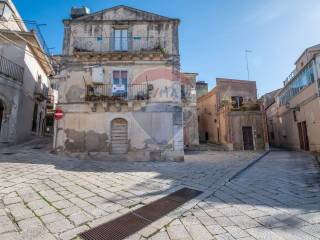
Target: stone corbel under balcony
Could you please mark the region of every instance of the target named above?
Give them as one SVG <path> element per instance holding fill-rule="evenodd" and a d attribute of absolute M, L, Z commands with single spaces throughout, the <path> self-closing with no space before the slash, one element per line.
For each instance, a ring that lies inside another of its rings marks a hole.
<path fill-rule="evenodd" d="M 97 105 L 99 104 L 92 102 L 94 103 L 89 103 L 89 106 L 92 111 L 92 112 L 96 112 L 97 110 Z"/>

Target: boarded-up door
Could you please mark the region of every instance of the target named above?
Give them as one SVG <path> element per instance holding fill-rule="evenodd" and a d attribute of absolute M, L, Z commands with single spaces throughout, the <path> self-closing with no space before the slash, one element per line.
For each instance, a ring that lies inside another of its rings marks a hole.
<path fill-rule="evenodd" d="M 111 154 L 124 154 L 128 153 L 128 125 L 126 119 L 122 119 L 118 118 L 120 119 L 114 119 L 111 124 Z"/>
<path fill-rule="evenodd" d="M 254 150 L 254 146 L 253 137 L 252 127 L 244 127 L 242 128 L 243 132 L 243 140 L 244 150 Z"/>

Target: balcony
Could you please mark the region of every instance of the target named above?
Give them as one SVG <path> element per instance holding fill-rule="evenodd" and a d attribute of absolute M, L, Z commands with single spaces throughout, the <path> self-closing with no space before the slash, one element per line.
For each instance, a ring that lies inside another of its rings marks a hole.
<path fill-rule="evenodd" d="M 166 39 L 161 37 L 128 37 L 124 38 L 108 37 L 84 37 L 82 38 L 76 38 L 73 43 L 73 48 L 75 53 L 82 53 L 80 52 L 88 53 L 95 52 L 100 53 L 129 52 L 135 53 L 138 52 L 160 52 L 164 54 L 166 53 Z"/>
<path fill-rule="evenodd" d="M 149 100 L 149 89 L 150 85 L 146 84 L 138 84 L 120 85 L 106 84 L 101 85 L 86 85 L 86 101 L 90 102 L 111 101 L 123 101 L 144 100 Z"/>
<path fill-rule="evenodd" d="M 35 86 L 34 93 L 34 95 L 37 100 L 42 101 L 48 99 L 49 88 L 44 84 L 42 82 L 38 82 Z"/>
<path fill-rule="evenodd" d="M 23 82 L 24 68 L 21 66 L 17 64 L 2 56 L 0 56 L 0 73 L 20 83 L 22 83 Z"/>
<path fill-rule="evenodd" d="M 223 108 L 228 111 L 234 112 L 239 111 L 243 112 L 250 111 L 259 111 L 261 110 L 260 103 L 256 101 L 246 101 L 242 100 L 241 102 L 232 100 L 223 100 L 220 104 L 220 109 Z"/>

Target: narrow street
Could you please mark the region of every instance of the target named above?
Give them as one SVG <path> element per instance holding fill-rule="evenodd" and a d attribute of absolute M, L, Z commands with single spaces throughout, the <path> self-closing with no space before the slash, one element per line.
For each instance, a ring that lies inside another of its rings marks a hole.
<path fill-rule="evenodd" d="M 274 151 L 237 178 L 220 189 L 211 196 L 200 203 L 193 209 L 184 214 L 184 216 L 174 221 L 166 228 L 150 239 L 210 239 L 225 240 L 240 239 L 244 240 L 257 239 L 294 239 L 298 240 L 307 239 L 320 239 L 320 166 L 311 155 L 303 153 L 283 151 Z"/>
<path fill-rule="evenodd" d="M 204 152 L 187 155 L 185 163 L 169 162 L 117 162 L 95 161 L 91 159 L 78 160 L 74 158 L 49 154 L 45 144 L 29 144 L 0 150 L 0 225 L 0 239 L 72 239 L 82 232 L 118 217 L 128 212 L 141 207 L 183 187 L 201 190 L 204 194 L 188 203 L 133 235 L 128 239 L 247 239 L 320 239 L 320 170 L 319 165 L 311 155 L 296 152 L 278 151 L 271 152 L 257 163 L 230 182 L 227 181 L 260 153 L 246 152 Z"/>

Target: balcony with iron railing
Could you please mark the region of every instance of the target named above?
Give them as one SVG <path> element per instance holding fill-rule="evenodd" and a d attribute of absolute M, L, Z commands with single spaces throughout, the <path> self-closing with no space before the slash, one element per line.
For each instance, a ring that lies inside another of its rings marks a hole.
<path fill-rule="evenodd" d="M 35 97 L 40 101 L 46 100 L 48 99 L 49 89 L 45 84 L 41 82 L 37 82 L 35 86 L 34 93 Z"/>
<path fill-rule="evenodd" d="M 133 84 L 125 85 L 105 84 L 101 84 L 97 85 L 86 85 L 86 102 L 115 101 L 123 101 L 144 100 L 149 100 L 149 93 L 150 85 L 146 84 Z"/>
<path fill-rule="evenodd" d="M 6 58 L 2 56 L 0 56 L 0 74 L 2 74 L 11 79 L 17 82 L 21 83 L 23 82 L 24 68 L 21 66 Z"/>
<path fill-rule="evenodd" d="M 249 100 L 241 102 L 241 103 L 231 100 L 223 100 L 220 104 L 219 110 L 220 109 L 222 109 L 232 112 L 240 111 L 238 112 L 256 111 L 260 111 L 261 110 L 260 103 L 257 101 L 249 101 Z"/>
<path fill-rule="evenodd" d="M 101 53 L 118 52 L 156 52 L 167 53 L 168 51 L 167 40 L 162 37 L 127 37 L 123 38 L 109 37 L 80 37 L 74 39 L 72 44 L 74 52 L 97 52 Z"/>

